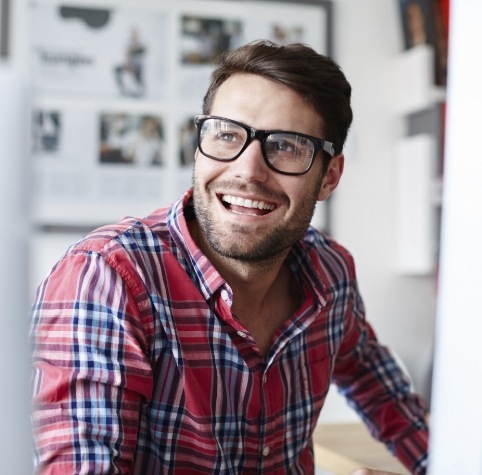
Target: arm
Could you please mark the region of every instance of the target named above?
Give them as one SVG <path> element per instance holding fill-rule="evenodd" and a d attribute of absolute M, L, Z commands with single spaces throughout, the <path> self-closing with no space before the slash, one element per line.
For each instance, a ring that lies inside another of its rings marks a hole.
<path fill-rule="evenodd" d="M 368 469 L 369 468 L 360 468 L 350 473 L 350 475 L 397 475 L 397 474 L 390 472 L 381 471 Z"/>
<path fill-rule="evenodd" d="M 425 421 L 426 411 L 424 404 L 419 396 L 411 392 L 409 381 L 387 349 L 379 343 L 370 325 L 366 322 L 362 300 L 353 281 L 352 297 L 346 314 L 344 338 L 338 353 L 334 371 L 334 381 L 364 421 L 375 438 L 384 442 L 392 453 L 414 474 L 421 475 L 426 473 L 428 435 L 428 429 Z"/>
<path fill-rule="evenodd" d="M 139 411 L 142 403 L 150 398 L 152 390 L 152 374 L 147 355 L 147 343 L 138 304 L 132 290 L 113 268 L 97 253 L 76 251 L 65 256 L 56 266 L 40 287 L 33 308 L 31 333 L 33 374 L 33 407 L 32 411 L 36 474 L 87 473 L 129 473 L 132 467 L 137 438 Z"/>

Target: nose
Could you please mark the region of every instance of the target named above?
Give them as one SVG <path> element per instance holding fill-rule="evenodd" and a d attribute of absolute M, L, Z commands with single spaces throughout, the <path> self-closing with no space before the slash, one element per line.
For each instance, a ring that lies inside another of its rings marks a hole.
<path fill-rule="evenodd" d="M 252 181 L 265 182 L 268 178 L 270 171 L 264 160 L 262 152 L 262 147 L 259 140 L 253 140 L 238 158 L 232 163 L 233 169 L 236 175 L 248 181 Z"/>

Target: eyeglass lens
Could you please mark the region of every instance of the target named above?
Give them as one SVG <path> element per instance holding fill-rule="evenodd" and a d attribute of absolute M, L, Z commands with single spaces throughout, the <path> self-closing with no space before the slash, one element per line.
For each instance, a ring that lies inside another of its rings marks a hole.
<path fill-rule="evenodd" d="M 261 140 L 264 157 L 274 169 L 287 173 L 304 173 L 308 168 L 315 152 L 315 144 L 308 138 L 291 132 L 277 132 L 263 136 Z M 227 119 L 207 118 L 202 124 L 199 136 L 201 152 L 219 160 L 230 160 L 237 157 L 249 139 L 248 131 L 240 125 Z"/>

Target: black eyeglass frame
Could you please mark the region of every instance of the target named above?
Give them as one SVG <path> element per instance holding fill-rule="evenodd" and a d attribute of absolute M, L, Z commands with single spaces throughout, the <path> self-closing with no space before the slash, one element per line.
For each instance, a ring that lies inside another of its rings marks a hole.
<path fill-rule="evenodd" d="M 197 128 L 197 139 L 198 147 L 202 154 L 216 161 L 229 162 L 236 160 L 246 149 L 250 145 L 252 141 L 256 139 L 260 141 L 263 158 L 269 168 L 279 173 L 286 175 L 301 175 L 305 174 L 310 170 L 319 151 L 322 150 L 330 155 L 332 159 L 335 155 L 334 143 L 313 136 L 294 131 L 280 130 L 259 130 L 238 121 L 224 117 L 198 114 L 194 118 L 194 122 Z M 265 141 L 268 136 L 277 133 L 288 133 L 297 135 L 309 139 L 314 145 L 314 152 L 308 165 L 304 171 L 300 172 L 288 172 L 277 169 L 270 163 L 265 152 Z M 202 124 L 208 119 L 217 119 L 231 122 L 243 128 L 247 133 L 246 141 L 242 148 L 234 157 L 227 159 L 219 158 L 211 155 L 204 152 L 201 145 L 201 134 Z"/>

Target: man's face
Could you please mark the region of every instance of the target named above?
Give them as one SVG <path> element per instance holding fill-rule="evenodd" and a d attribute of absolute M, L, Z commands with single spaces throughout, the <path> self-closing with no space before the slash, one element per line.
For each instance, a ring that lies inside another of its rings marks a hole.
<path fill-rule="evenodd" d="M 260 261 L 277 255 L 286 250 L 303 235 L 311 220 L 317 199 L 327 198 L 322 192 L 322 159 L 319 152 L 308 174 L 297 176 L 287 176 L 270 169 L 263 160 L 260 141 L 254 140 L 240 156 L 232 162 L 221 162 L 210 159 L 197 150 L 194 172 L 194 202 L 196 215 L 201 232 L 211 251 L 222 256 L 244 261 Z M 257 129 L 273 129 L 299 132 L 321 138 L 322 123 L 320 117 L 308 103 L 297 93 L 282 85 L 254 75 L 236 74 L 222 84 L 216 94 L 210 114 L 239 121 Z"/>

